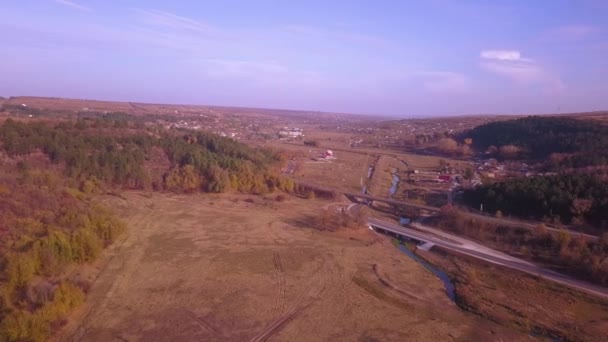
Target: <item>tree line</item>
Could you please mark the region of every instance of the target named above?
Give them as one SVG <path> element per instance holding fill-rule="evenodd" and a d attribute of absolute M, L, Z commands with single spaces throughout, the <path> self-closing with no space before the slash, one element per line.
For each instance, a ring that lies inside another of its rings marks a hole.
<path fill-rule="evenodd" d="M 538 219 L 552 222 L 571 223 L 591 223 L 603 230 L 608 230 L 608 184 L 602 176 L 584 173 L 568 173 L 551 176 L 539 176 L 513 179 L 480 186 L 473 189 L 466 189 L 463 196 L 463 202 L 477 209 L 482 203 L 484 211 L 532 219 Z"/>
<path fill-rule="evenodd" d="M 463 134 L 462 137 L 472 138 L 473 146 L 478 150 L 505 157 L 520 157 L 546 161 L 546 166 L 555 169 L 581 168 L 589 166 L 604 165 L 608 163 L 608 126 L 603 125 L 592 121 L 561 117 L 547 117 L 532 116 L 513 120 L 488 123 L 477 127 Z"/>
<path fill-rule="evenodd" d="M 0 128 L 3 150 L 11 157 L 23 156 L 40 150 L 54 163 L 64 165 L 66 176 L 83 181 L 102 182 L 106 184 L 131 189 L 150 189 L 186 192 L 196 191 L 213 192 L 238 191 L 254 193 L 265 193 L 276 189 L 290 190 L 294 187 L 291 180 L 280 177 L 275 166 L 282 156 L 269 150 L 253 148 L 233 140 L 204 132 L 159 131 L 155 133 L 145 129 L 134 129 L 128 125 L 122 129 L 120 120 L 111 131 L 98 126 L 95 121 L 83 119 L 52 124 L 41 122 L 23 123 L 8 118 Z M 154 165 L 151 155 L 154 150 L 160 150 L 168 166 L 157 179 L 147 170 Z"/>

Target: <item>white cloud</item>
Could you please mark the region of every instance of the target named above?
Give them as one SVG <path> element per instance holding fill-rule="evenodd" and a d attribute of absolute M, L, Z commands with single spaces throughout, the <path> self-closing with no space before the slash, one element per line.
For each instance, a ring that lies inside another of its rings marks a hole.
<path fill-rule="evenodd" d="M 69 7 L 79 10 L 84 11 L 92 11 L 92 9 L 88 7 L 81 5 L 69 0 L 55 0 L 56 3 Z"/>
<path fill-rule="evenodd" d="M 507 61 L 516 61 L 523 60 L 519 51 L 515 50 L 485 50 L 480 52 L 480 57 L 486 59 L 502 60 Z"/>

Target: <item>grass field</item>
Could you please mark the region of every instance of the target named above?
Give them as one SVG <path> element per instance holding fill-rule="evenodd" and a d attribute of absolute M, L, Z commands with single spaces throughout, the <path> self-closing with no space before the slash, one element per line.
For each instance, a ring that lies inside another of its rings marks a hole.
<path fill-rule="evenodd" d="M 291 198 L 279 203 L 274 198 L 250 197 L 243 195 L 165 195 L 130 192 L 121 197 L 106 197 L 103 202 L 112 206 L 128 224 L 129 232 L 125 239 L 110 250 L 89 276 L 95 279 L 84 306 L 72 316 L 57 340 L 90 341 L 163 341 L 186 340 L 227 341 L 261 341 L 266 339 L 280 341 L 396 341 L 495 340 L 502 337 L 511 340 L 528 340 L 528 336 L 522 336 L 462 311 L 448 299 L 440 281 L 422 267 L 399 252 L 388 240 L 365 229 L 330 233 L 311 228 L 311 223 L 320 208 L 329 202 Z"/>
<path fill-rule="evenodd" d="M 565 341 L 606 341 L 608 326 L 608 301 L 526 274 L 512 271 L 496 266 L 453 256 L 439 252 L 427 252 L 421 251 L 420 254 L 429 261 L 445 270 L 456 279 L 456 292 L 463 307 L 470 311 L 506 326 L 531 331 Z"/>
<path fill-rule="evenodd" d="M 313 160 L 321 156 L 328 149 L 323 147 L 310 147 L 295 143 L 276 143 L 267 145 L 296 153 L 299 155 L 296 161 L 297 166 L 294 175 L 294 179 L 321 184 L 344 191 L 355 192 L 361 192 L 362 184 L 366 179 L 369 165 L 373 163 L 375 157 L 363 153 L 340 151 L 334 151 L 335 159 L 327 160 Z"/>

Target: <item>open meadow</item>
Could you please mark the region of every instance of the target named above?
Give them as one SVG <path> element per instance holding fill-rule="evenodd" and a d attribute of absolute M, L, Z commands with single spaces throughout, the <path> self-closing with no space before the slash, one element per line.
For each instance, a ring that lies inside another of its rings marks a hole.
<path fill-rule="evenodd" d="M 331 203 L 318 200 L 306 200 L 293 197 L 278 202 L 274 196 L 262 197 L 239 195 L 174 195 L 128 192 L 120 197 L 106 196 L 102 202 L 113 207 L 129 226 L 127 236 L 108 251 L 103 259 L 81 275 L 94 280 L 85 304 L 72 315 L 57 340 L 76 341 L 172 341 L 176 340 L 239 341 L 321 341 L 325 340 L 392 341 L 494 340 L 503 337 L 512 340 L 528 340 L 529 336 L 521 336 L 460 310 L 446 295 L 442 283 L 428 271 L 393 247 L 389 240 L 365 229 L 328 232 L 312 228 L 319 209 Z"/>

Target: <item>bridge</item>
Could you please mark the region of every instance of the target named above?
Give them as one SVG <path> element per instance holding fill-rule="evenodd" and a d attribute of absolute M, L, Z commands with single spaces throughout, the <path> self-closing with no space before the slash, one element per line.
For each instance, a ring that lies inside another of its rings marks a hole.
<path fill-rule="evenodd" d="M 358 203 L 363 202 L 359 199 L 364 199 L 369 201 L 385 203 L 400 206 L 404 206 L 436 213 L 442 210 L 438 207 L 429 206 L 409 201 L 396 200 L 388 198 L 383 197 L 379 197 L 367 194 L 363 194 L 355 193 L 344 192 L 343 194 L 350 200 Z"/>
<path fill-rule="evenodd" d="M 351 202 L 369 205 L 375 202 L 385 203 L 397 206 L 408 207 L 420 210 L 424 210 L 433 213 L 441 213 L 441 208 L 432 206 L 424 205 L 415 202 L 398 200 L 366 194 L 340 191 L 334 188 L 319 185 L 312 183 L 300 181 L 296 181 L 296 184 L 323 191 L 344 194 Z M 518 219 L 501 217 L 496 217 L 481 213 L 476 213 L 468 211 L 458 206 L 454 206 L 463 217 L 493 224 L 516 228 L 523 228 L 531 230 L 536 230 L 541 222 L 530 221 Z M 572 236 L 580 236 L 590 241 L 596 241 L 600 237 L 569 229 L 566 226 L 566 231 Z M 547 231 L 555 234 L 565 229 L 545 224 Z"/>
<path fill-rule="evenodd" d="M 604 298 L 608 298 L 608 289 L 603 287 L 570 277 L 551 270 L 545 269 L 532 263 L 516 258 L 456 236 L 448 237 L 450 234 L 442 233 L 443 237 L 432 231 L 420 231 L 372 218 L 368 218 L 368 225 L 375 231 L 392 233 L 392 234 L 412 240 L 423 242 L 418 248 L 428 250 L 434 246 L 442 248 L 453 253 L 470 257 L 479 260 L 513 269 L 536 276 Z"/>

